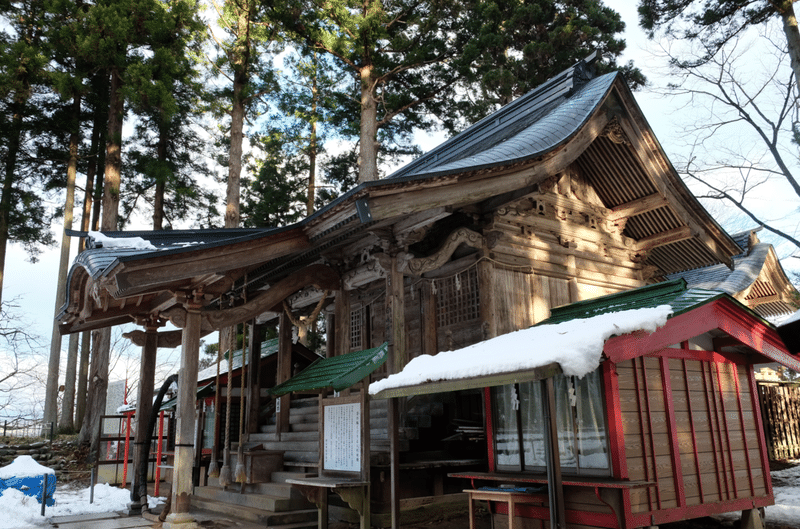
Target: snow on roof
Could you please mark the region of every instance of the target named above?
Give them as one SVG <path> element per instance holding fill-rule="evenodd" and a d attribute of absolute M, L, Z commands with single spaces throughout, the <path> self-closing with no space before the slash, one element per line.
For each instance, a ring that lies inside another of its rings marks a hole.
<path fill-rule="evenodd" d="M 20 455 L 10 464 L 0 468 L 0 479 L 6 479 L 14 477 L 29 477 L 40 476 L 44 474 L 55 474 L 55 470 L 39 464 L 30 455 Z"/>
<path fill-rule="evenodd" d="M 100 246 L 104 248 L 129 248 L 147 250 L 156 250 L 157 248 L 152 244 L 146 240 L 140 237 L 123 237 L 115 238 L 109 237 L 101 232 L 89 231 L 88 234 L 93 240 L 96 246 Z"/>
<path fill-rule="evenodd" d="M 651 333 L 665 324 L 673 309 L 668 305 L 608 313 L 584 319 L 575 319 L 552 325 L 542 325 L 502 335 L 458 350 L 442 352 L 434 356 L 422 355 L 411 360 L 401 372 L 370 384 L 369 391 L 373 395 L 385 390 L 418 385 L 426 383 L 495 375 L 538 368 L 555 362 L 559 364 L 564 374 L 581 377 L 593 371 L 599 366 L 605 341 L 613 336 L 643 330 Z"/>

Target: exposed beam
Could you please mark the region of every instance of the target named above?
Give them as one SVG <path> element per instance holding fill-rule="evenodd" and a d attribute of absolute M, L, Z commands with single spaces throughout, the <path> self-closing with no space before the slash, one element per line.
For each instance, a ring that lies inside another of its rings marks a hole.
<path fill-rule="evenodd" d="M 201 314 L 203 330 L 218 330 L 256 317 L 266 311 L 274 310 L 285 299 L 292 294 L 310 285 L 314 286 L 321 290 L 340 290 L 339 274 L 326 265 L 316 264 L 300 270 L 286 277 L 265 291 L 246 303 L 237 307 L 219 310 L 204 310 Z M 169 319 L 176 327 L 183 328 L 186 323 L 186 310 L 177 306 L 162 313 L 162 317 Z"/>
<path fill-rule="evenodd" d="M 691 239 L 693 235 L 691 228 L 687 226 L 683 226 L 655 234 L 638 240 L 636 246 L 636 252 L 645 252 L 654 248 L 668 244 L 684 240 Z"/>
<path fill-rule="evenodd" d="M 766 296 L 756 298 L 748 299 L 744 301 L 745 304 L 752 307 L 768 303 L 776 302 L 780 302 L 784 301 L 782 296 L 778 294 Z"/>
<path fill-rule="evenodd" d="M 661 194 L 655 193 L 650 195 L 618 206 L 611 209 L 611 213 L 608 218 L 608 220 L 615 223 L 622 219 L 631 217 L 661 208 L 669 204 Z"/>

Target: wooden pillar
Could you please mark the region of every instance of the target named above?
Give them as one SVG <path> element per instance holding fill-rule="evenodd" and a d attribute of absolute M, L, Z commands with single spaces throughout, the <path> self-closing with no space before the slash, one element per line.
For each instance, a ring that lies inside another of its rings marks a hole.
<path fill-rule="evenodd" d="M 193 488 L 192 475 L 194 448 L 195 418 L 198 366 L 201 328 L 200 299 L 194 299 L 183 304 L 188 313 L 182 336 L 181 365 L 179 373 L 176 413 L 177 420 L 172 491 L 172 509 L 163 525 L 164 529 L 194 529 L 198 526 L 189 512 L 191 496 Z"/>
<path fill-rule="evenodd" d="M 436 297 L 430 283 L 431 282 L 424 282 L 421 290 L 422 302 L 422 315 L 421 319 L 422 337 L 422 354 L 435 355 L 438 353 L 438 336 L 437 325 L 438 321 L 436 307 Z"/>
<path fill-rule="evenodd" d="M 336 352 L 336 315 L 333 313 L 326 313 L 326 357 L 329 358 L 335 356 Z"/>
<path fill-rule="evenodd" d="M 485 340 L 497 336 L 497 321 L 495 315 L 496 311 L 494 290 L 494 267 L 491 261 L 483 259 L 478 262 L 478 284 L 480 299 L 480 317 L 482 324 L 482 338 Z M 489 256 L 489 250 L 485 247 L 483 252 L 484 256 Z"/>
<path fill-rule="evenodd" d="M 387 323 L 391 326 L 387 331 L 387 337 L 389 341 L 389 374 L 399 373 L 406 364 L 405 299 L 404 278 L 399 266 L 397 255 L 393 255 L 391 261 L 391 269 L 386 279 Z M 388 427 L 390 446 L 390 489 L 391 511 L 391 529 L 399 529 L 400 508 L 399 503 L 399 431 L 400 413 L 399 398 L 390 398 L 389 402 L 388 415 L 389 422 Z M 370 507 L 366 504 L 365 509 Z"/>
<path fill-rule="evenodd" d="M 159 324 L 151 320 L 145 326 L 145 342 L 143 346 L 140 364 L 139 385 L 137 398 L 136 425 L 133 460 L 134 478 L 134 487 L 132 491 L 132 501 L 129 505 L 129 514 L 141 513 L 142 507 L 146 504 L 147 484 L 147 467 L 142 465 L 142 462 L 147 460 L 149 455 L 148 428 L 149 419 L 152 411 L 155 372 L 158 343 L 158 332 Z"/>
<path fill-rule="evenodd" d="M 243 431 L 247 433 L 257 433 L 259 425 L 260 391 L 260 373 L 261 345 L 263 333 L 263 325 L 257 324 L 255 320 L 250 323 L 249 352 L 249 357 L 247 363 L 247 387 L 245 428 Z"/>
<path fill-rule="evenodd" d="M 558 431 L 555 392 L 553 377 L 542 380 L 543 400 L 543 408 L 545 420 L 545 442 L 547 462 L 548 491 L 550 516 L 550 528 L 555 529 L 566 529 L 565 505 L 562 482 L 560 458 L 558 440 Z"/>
<path fill-rule="evenodd" d="M 277 377 L 276 384 L 280 384 L 290 379 L 291 375 L 292 325 L 288 316 L 284 310 L 279 317 L 279 340 L 277 364 Z M 280 411 L 277 413 L 276 422 L 276 431 L 279 437 L 282 432 L 289 432 L 289 418 L 290 394 L 277 397 L 276 405 Z"/>
<path fill-rule="evenodd" d="M 336 327 L 335 332 L 335 355 L 339 355 L 344 354 L 350 351 L 350 315 L 349 292 L 343 287 L 337 292 L 335 300 L 335 323 Z"/>

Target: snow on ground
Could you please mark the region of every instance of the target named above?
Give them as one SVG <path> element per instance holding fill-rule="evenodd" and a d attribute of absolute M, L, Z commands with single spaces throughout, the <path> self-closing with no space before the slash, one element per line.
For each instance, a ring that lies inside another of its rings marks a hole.
<path fill-rule="evenodd" d="M 773 484 L 773 490 L 775 497 L 775 505 L 766 508 L 766 521 L 771 524 L 780 524 L 793 525 L 800 528 L 800 460 L 790 462 L 796 465 L 790 468 L 771 472 Z"/>
<path fill-rule="evenodd" d="M 46 508 L 45 516 L 41 517 L 41 505 L 32 497 L 26 496 L 21 492 L 15 489 L 5 489 L 0 497 L 0 529 L 20 529 L 42 527 L 49 527 L 47 520 L 53 517 L 92 513 L 123 511 L 127 509 L 127 505 L 130 501 L 130 490 L 104 484 L 96 484 L 94 490 L 94 502 L 89 504 L 90 494 L 90 488 L 77 489 L 69 485 L 57 486 L 55 497 L 55 506 Z M 159 498 L 147 497 L 151 509 L 166 498 Z"/>

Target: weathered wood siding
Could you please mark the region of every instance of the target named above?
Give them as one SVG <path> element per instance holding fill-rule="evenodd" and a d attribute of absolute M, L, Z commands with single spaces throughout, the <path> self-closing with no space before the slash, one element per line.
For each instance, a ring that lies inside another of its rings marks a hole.
<path fill-rule="evenodd" d="M 795 383 L 758 383 L 761 410 L 770 460 L 782 460 L 800 457 L 800 386 Z"/>
<path fill-rule="evenodd" d="M 631 499 L 633 512 L 647 512 L 765 495 L 767 491 L 752 396 L 749 389 L 747 366 L 741 366 L 728 362 L 711 362 L 678 358 L 644 357 L 621 363 L 617 366 L 628 476 L 632 480 L 657 481 L 657 488 L 632 490 Z M 672 424 L 676 433 L 671 433 Z"/>

